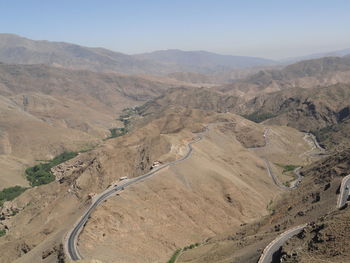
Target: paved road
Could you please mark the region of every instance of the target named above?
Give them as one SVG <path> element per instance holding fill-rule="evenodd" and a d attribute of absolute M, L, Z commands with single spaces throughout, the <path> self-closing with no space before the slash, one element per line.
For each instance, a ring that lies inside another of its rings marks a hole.
<path fill-rule="evenodd" d="M 307 224 L 305 224 L 292 228 L 281 234 L 270 243 L 264 250 L 258 262 L 259 263 L 271 263 L 273 259 L 273 255 L 278 251 L 287 240 L 301 232 Z M 283 189 L 291 189 L 295 188 L 301 183 L 302 177 L 300 171 L 301 167 L 295 168 L 294 173 L 297 178 L 291 185 L 291 187 L 287 187 L 280 183 L 272 171 L 268 160 L 264 158 L 264 160 L 268 173 L 273 180 L 276 185 Z M 317 149 L 324 151 L 324 150 L 318 143 L 314 135 L 309 134 L 310 138 Z M 265 140 L 267 140 L 267 133 L 264 133 Z M 350 184 L 350 175 L 348 183 Z M 267 145 L 267 142 L 264 144 Z"/>
<path fill-rule="evenodd" d="M 258 262 L 259 263 L 271 263 L 273 258 L 274 253 L 276 253 L 283 245 L 287 240 L 301 232 L 306 226 L 308 224 L 304 224 L 293 228 L 285 232 L 280 235 L 269 244 L 264 250 Z M 337 208 L 341 208 L 344 207 L 348 199 L 350 193 L 349 188 L 350 190 L 350 175 L 348 175 L 342 179 L 341 187 L 340 188 L 340 193 L 337 202 Z M 294 171 L 297 172 L 299 171 Z"/>
<path fill-rule="evenodd" d="M 295 180 L 291 183 L 291 187 L 289 188 L 293 188 L 291 189 L 298 187 L 302 180 L 302 176 L 300 172 L 300 171 L 302 167 L 296 167 L 298 168 L 294 169 L 294 171 L 293 171 L 297 179 Z"/>
<path fill-rule="evenodd" d="M 208 131 L 208 126 L 206 126 L 205 131 L 192 141 L 188 145 L 188 150 L 185 156 L 180 159 L 170 163 L 162 165 L 141 176 L 131 179 L 121 185 L 116 186 L 108 189 L 94 198 L 94 201 L 83 215 L 78 221 L 73 228 L 67 235 L 65 242 L 65 251 L 68 256 L 71 260 L 78 260 L 82 258 L 77 248 L 77 241 L 78 237 L 84 226 L 88 220 L 91 214 L 96 208 L 100 204 L 108 198 L 115 194 L 115 193 L 124 189 L 125 187 L 143 180 L 155 174 L 159 171 L 167 167 L 172 166 L 187 159 L 191 156 L 193 150 L 191 145 L 203 139 L 203 134 Z"/>
<path fill-rule="evenodd" d="M 344 207 L 347 202 L 349 196 L 350 182 L 350 175 L 348 175 L 342 179 L 340 190 L 340 193 L 338 197 L 337 204 L 337 208 L 341 208 Z"/>
<path fill-rule="evenodd" d="M 259 263 L 271 263 L 273 258 L 274 253 L 276 253 L 288 239 L 298 234 L 305 228 L 307 224 L 303 224 L 303 225 L 298 226 L 291 229 L 281 234 L 268 245 L 264 250 L 258 262 Z"/>
<path fill-rule="evenodd" d="M 265 163 L 266 169 L 268 174 L 272 179 L 275 185 L 284 190 L 289 190 L 290 188 L 286 186 L 279 182 L 278 178 L 275 175 L 272 170 L 270 163 L 266 158 L 262 158 Z"/>
<path fill-rule="evenodd" d="M 291 187 L 288 187 L 283 184 L 279 181 L 277 177 L 272 170 L 270 162 L 265 158 L 262 158 L 265 164 L 268 175 L 270 176 L 273 181 L 275 185 L 284 190 L 288 190 L 293 189 L 297 187 L 301 181 L 302 178 L 300 172 L 298 171 L 302 168 L 300 167 L 296 168 L 294 171 L 294 172 L 297 177 L 298 178 L 291 183 Z M 266 128 L 263 135 L 265 142 L 264 146 L 249 148 L 255 150 L 253 149 L 263 148 L 267 146 L 270 142 L 269 137 L 269 133 L 270 129 Z"/>
<path fill-rule="evenodd" d="M 318 141 L 317 140 L 315 135 L 311 133 L 308 133 L 308 134 L 312 141 L 316 149 L 317 148 L 319 151 L 324 152 L 325 150 L 325 149 L 319 145 Z"/>

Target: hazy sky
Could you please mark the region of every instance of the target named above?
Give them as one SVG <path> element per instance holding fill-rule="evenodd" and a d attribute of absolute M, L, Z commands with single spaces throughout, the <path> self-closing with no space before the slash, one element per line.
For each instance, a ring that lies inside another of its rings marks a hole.
<path fill-rule="evenodd" d="M 205 50 L 225 54 L 258 56 L 270 58 L 280 58 L 341 49 L 350 48 L 350 0 L 226 0 L 123 0 L 55 0 L 0 0 L 0 32 L 18 34 L 32 39 L 71 42 L 88 46 L 99 46 L 129 54 L 164 49 Z"/>

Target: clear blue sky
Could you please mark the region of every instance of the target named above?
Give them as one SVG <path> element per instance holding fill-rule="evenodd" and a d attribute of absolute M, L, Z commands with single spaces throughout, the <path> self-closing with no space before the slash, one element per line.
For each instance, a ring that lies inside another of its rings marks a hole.
<path fill-rule="evenodd" d="M 350 48 L 350 0 L 344 0 L 200 0 L 94 0 L 0 0 L 0 32 L 18 34 L 32 39 L 71 42 L 88 46 L 99 46 L 130 54 L 163 49 L 206 50 L 225 54 L 258 56 L 272 58 L 280 58 L 341 49 Z"/>

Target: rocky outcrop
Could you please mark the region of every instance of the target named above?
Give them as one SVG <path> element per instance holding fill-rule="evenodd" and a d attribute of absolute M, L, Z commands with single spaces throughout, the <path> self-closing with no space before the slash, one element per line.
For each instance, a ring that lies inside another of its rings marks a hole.
<path fill-rule="evenodd" d="M 24 209 L 24 207 L 20 207 L 14 202 L 10 201 L 6 201 L 0 209 L 0 229 L 7 230 L 11 227 L 11 221 L 10 219 L 22 210 Z"/>

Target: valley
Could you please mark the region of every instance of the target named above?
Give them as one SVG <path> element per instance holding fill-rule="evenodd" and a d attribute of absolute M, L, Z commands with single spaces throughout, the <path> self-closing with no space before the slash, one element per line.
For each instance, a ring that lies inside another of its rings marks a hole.
<path fill-rule="evenodd" d="M 32 262 L 53 263 L 60 262 L 114 263 L 139 262 L 216 263 L 339 262 L 349 262 L 346 247 L 350 240 L 347 236 L 349 214 L 347 205 L 350 168 L 350 138 L 348 134 L 350 114 L 350 58 L 348 54 L 297 61 L 287 64 L 257 57 L 222 55 L 204 51 L 185 51 L 173 49 L 130 55 L 99 48 L 93 48 L 67 43 L 32 40 L 9 34 L 0 34 L 0 162 L 2 169 L 0 177 L 0 262 L 28 263 Z"/>

